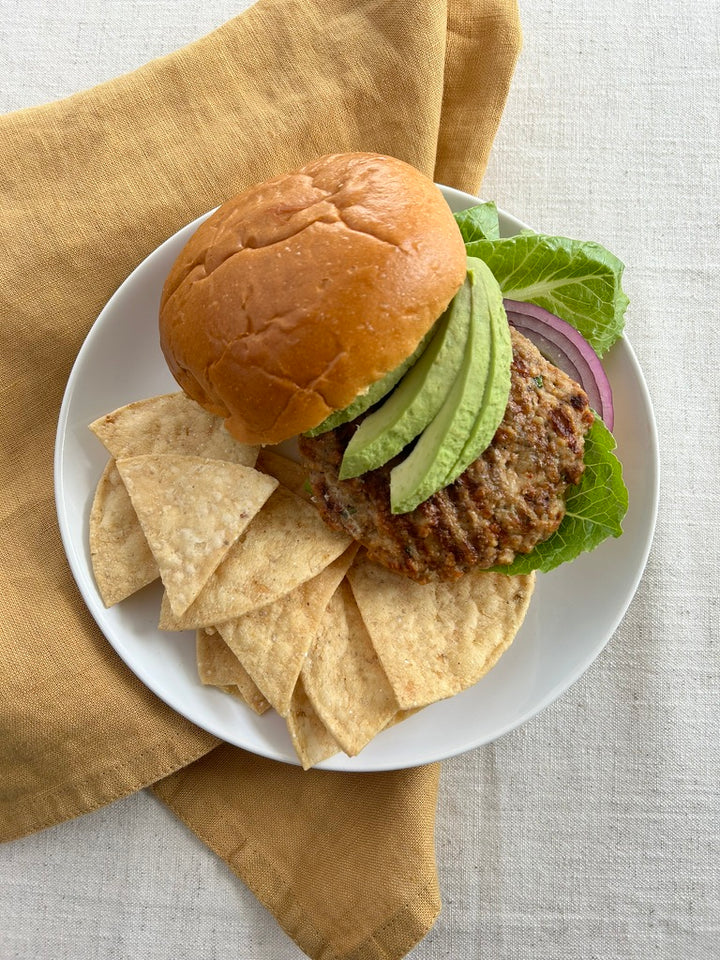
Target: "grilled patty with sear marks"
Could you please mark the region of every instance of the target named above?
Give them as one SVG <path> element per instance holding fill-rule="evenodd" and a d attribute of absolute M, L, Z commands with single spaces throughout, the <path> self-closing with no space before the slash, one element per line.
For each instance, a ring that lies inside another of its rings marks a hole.
<path fill-rule="evenodd" d="M 511 563 L 517 553 L 527 553 L 557 529 L 565 513 L 565 497 L 568 486 L 578 482 L 583 472 L 584 436 L 594 420 L 584 390 L 564 373 L 544 359 L 531 342 L 511 328 L 513 354 L 509 400 L 504 417 L 490 445 L 455 482 L 432 496 L 410 513 L 395 515 L 390 512 L 389 473 L 405 453 L 384 465 L 357 478 L 341 481 L 337 477 L 343 453 L 360 419 L 313 438 L 300 438 L 300 451 L 309 476 L 314 502 L 329 527 L 345 531 L 366 547 L 370 556 L 386 567 L 420 582 L 456 579 L 470 570 Z"/>

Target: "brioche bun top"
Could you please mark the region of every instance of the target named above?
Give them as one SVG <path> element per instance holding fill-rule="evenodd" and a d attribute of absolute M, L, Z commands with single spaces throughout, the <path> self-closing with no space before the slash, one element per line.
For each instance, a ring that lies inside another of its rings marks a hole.
<path fill-rule="evenodd" d="M 466 274 L 465 250 L 461 234 L 439 189 L 416 169 L 397 159 L 376 154 L 352 153 L 324 156 L 299 169 L 257 185 L 228 200 L 200 225 L 175 261 L 163 289 L 160 312 L 160 343 L 171 372 L 185 392 L 209 411 L 225 418 L 230 433 L 243 443 L 274 444 L 316 426 L 408 358 L 458 290 Z"/>

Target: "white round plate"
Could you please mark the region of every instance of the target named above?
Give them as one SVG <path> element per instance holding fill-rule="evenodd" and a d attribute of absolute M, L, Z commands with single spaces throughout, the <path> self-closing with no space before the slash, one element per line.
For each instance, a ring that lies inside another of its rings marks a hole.
<path fill-rule="evenodd" d="M 604 542 L 596 551 L 539 578 L 528 615 L 514 642 L 492 671 L 471 689 L 427 708 L 400 724 L 381 733 L 355 759 L 340 754 L 320 765 L 327 770 L 370 771 L 401 768 L 443 759 L 491 741 L 525 722 L 554 700 L 585 671 L 615 632 L 636 590 L 647 559 L 655 523 L 658 484 L 656 432 L 650 400 L 641 371 L 627 340 L 621 340 L 609 351 L 604 364 L 614 391 L 616 418 L 614 431 L 630 500 L 622 538 Z M 87 336 L 70 375 L 60 413 L 55 452 L 55 486 L 59 524 L 70 567 L 90 612 L 120 657 L 155 694 L 188 719 L 227 742 L 276 760 L 298 763 L 283 720 L 272 711 L 259 718 L 235 698 L 198 682 L 193 633 L 168 633 L 157 630 L 161 591 L 157 585 L 106 610 L 95 587 L 88 545 L 89 514 L 96 485 L 107 459 L 106 451 L 87 428 L 94 419 L 133 400 L 176 390 L 158 344 L 157 317 L 162 284 L 181 248 L 198 225 L 202 217 L 167 240 L 134 271 L 111 298 Z M 470 195 L 445 187 L 441 189 L 454 212 L 479 202 Z M 502 235 L 513 235 L 526 225 L 501 212 Z"/>

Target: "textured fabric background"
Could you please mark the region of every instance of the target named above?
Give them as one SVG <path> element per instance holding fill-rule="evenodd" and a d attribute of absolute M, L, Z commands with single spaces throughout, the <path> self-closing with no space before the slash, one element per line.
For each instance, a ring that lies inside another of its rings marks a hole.
<path fill-rule="evenodd" d="M 601 657 L 573 688 L 532 722 L 490 746 L 443 764 L 437 839 L 444 912 L 412 960 L 483 958 L 502 960 L 716 957 L 720 920 L 718 665 L 718 554 L 720 390 L 718 386 L 720 273 L 720 16 L 716 0 L 648 5 L 642 0 L 520 0 L 526 43 L 482 192 L 538 229 L 601 240 L 627 263 L 625 286 L 632 300 L 626 329 L 648 380 L 658 422 L 662 463 L 660 516 L 647 572 L 625 621 Z M 0 848 L 0 957 L 87 960 L 96 958 L 297 960 L 301 955 L 237 879 L 149 793 L 141 793 L 98 812 Z M 128 70 L 209 31 L 248 5 L 241 0 L 69 2 L 1 0 L 0 5 L 1 110 L 8 110 L 56 98 Z"/>

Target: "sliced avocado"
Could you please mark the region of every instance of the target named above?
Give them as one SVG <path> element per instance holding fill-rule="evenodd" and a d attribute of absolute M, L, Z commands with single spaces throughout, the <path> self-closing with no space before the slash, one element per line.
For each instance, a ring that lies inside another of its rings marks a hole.
<path fill-rule="evenodd" d="M 352 478 L 379 467 L 397 454 L 432 421 L 440 409 L 461 367 L 470 324 L 471 303 L 470 284 L 466 283 L 462 286 L 441 318 L 436 333 L 421 357 L 401 380 L 396 388 L 380 407 L 363 421 L 346 448 L 339 474 L 340 479 Z"/>
<path fill-rule="evenodd" d="M 476 420 L 483 401 L 490 358 L 491 328 L 484 274 L 480 273 L 480 283 L 476 264 L 469 262 L 466 284 L 469 288 L 471 302 L 469 331 L 461 368 L 437 415 L 424 431 L 409 456 L 390 472 L 390 498 L 392 513 L 408 513 L 446 484 L 446 479 L 461 455 L 468 437 Z"/>
<path fill-rule="evenodd" d="M 314 437 L 330 430 L 357 417 L 383 398 L 399 381 L 405 373 L 420 357 L 432 339 L 437 326 L 437 320 L 432 328 L 427 332 L 413 353 L 397 367 L 370 385 L 366 392 L 356 397 L 346 408 L 332 413 L 317 426 L 305 432 L 305 436 Z"/>
<path fill-rule="evenodd" d="M 442 486 L 450 485 L 489 445 L 504 416 L 507 405 L 510 387 L 512 352 L 511 338 L 501 290 L 495 278 L 485 263 L 474 258 L 467 258 L 473 263 L 476 274 L 476 285 L 484 285 L 491 330 L 491 352 L 484 396 L 481 407 L 461 453 L 452 469 L 447 475 Z"/>
<path fill-rule="evenodd" d="M 499 286 L 488 267 L 476 258 L 468 258 L 468 275 L 471 297 L 471 321 L 462 367 L 438 414 L 422 434 L 411 454 L 391 472 L 391 508 L 393 513 L 408 513 L 438 490 L 452 483 L 489 444 L 505 412 L 509 393 L 512 353 L 509 329 Z"/>

